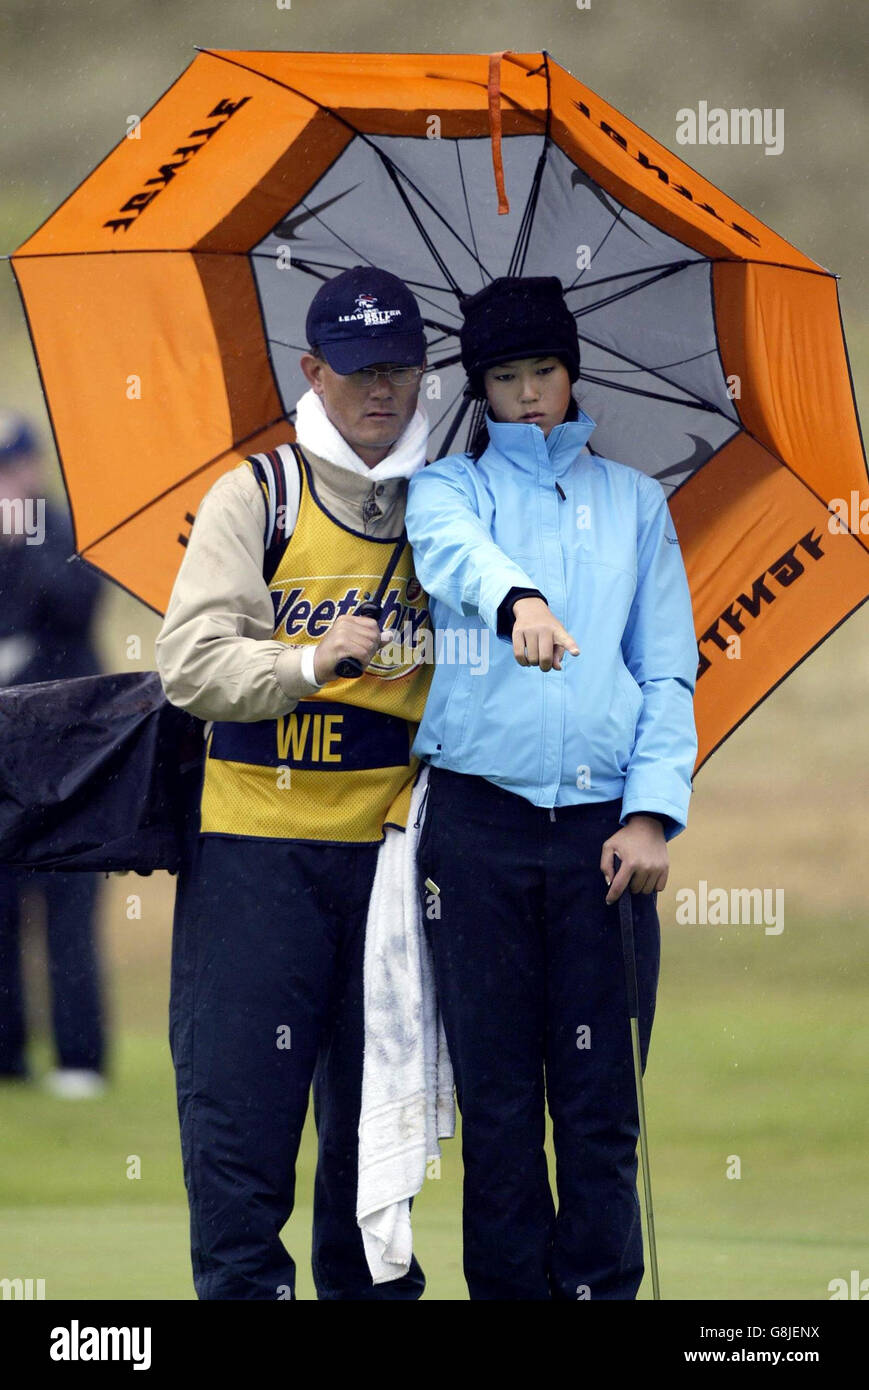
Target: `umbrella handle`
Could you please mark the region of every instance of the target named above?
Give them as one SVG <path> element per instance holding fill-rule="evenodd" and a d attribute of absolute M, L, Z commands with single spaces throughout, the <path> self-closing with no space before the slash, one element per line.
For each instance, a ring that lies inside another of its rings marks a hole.
<path fill-rule="evenodd" d="M 341 659 L 335 666 L 335 676 L 345 679 L 354 679 L 362 676 L 364 669 L 358 659 L 351 657 Z M 375 618 L 379 623 L 382 613 L 381 605 L 370 600 L 362 603 L 354 610 L 354 616 Z"/>

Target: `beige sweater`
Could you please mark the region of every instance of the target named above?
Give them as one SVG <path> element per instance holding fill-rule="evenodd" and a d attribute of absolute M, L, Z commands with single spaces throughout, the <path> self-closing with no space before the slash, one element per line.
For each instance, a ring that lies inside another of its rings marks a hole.
<path fill-rule="evenodd" d="M 291 711 L 298 701 L 318 688 L 301 675 L 301 648 L 274 640 L 274 607 L 263 575 L 265 506 L 262 490 L 249 467 L 242 464 L 219 477 L 200 504 L 155 648 L 157 667 L 168 700 L 204 720 L 256 721 L 276 718 Z M 403 478 L 374 481 L 318 457 L 306 448 L 318 497 L 326 509 L 341 523 L 368 536 L 398 537 L 403 525 L 408 481 Z M 287 530 L 293 520 L 291 506 Z"/>

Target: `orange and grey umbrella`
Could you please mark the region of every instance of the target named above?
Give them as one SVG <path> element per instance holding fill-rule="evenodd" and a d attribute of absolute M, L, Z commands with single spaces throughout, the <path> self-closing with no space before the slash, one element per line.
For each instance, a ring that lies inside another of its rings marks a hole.
<path fill-rule="evenodd" d="M 670 498 L 691 585 L 701 658 L 696 701 L 701 763 L 740 721 L 869 594 L 869 547 L 858 523 L 868 483 L 840 320 L 835 276 L 795 249 L 543 54 L 440 55 L 202 52 L 144 118 L 12 258 L 42 375 L 82 557 L 162 612 L 199 499 L 218 475 L 248 455 L 290 438 L 293 407 L 305 384 L 298 365 L 307 306 L 322 281 L 357 263 L 383 266 L 404 278 L 417 295 L 426 321 L 429 366 L 422 393 L 433 422 L 433 453 L 464 446 L 470 427 L 458 357 L 459 299 L 499 274 L 558 274 L 577 319 L 582 349 L 581 404 L 597 422 L 593 449 L 660 478 Z"/>

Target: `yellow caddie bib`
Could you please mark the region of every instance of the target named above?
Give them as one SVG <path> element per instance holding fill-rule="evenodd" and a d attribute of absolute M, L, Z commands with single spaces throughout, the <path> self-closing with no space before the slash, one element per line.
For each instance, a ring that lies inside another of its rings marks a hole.
<path fill-rule="evenodd" d="M 411 547 L 407 544 L 383 598 L 382 628 L 396 630 L 395 640 L 378 655 L 359 679 L 335 680 L 298 703 L 290 715 L 257 723 L 215 722 L 207 742 L 201 806 L 201 833 L 335 843 L 380 841 L 385 824 L 405 825 L 417 763 L 410 753 L 433 671 L 414 640 L 430 623 L 426 596 L 413 573 Z M 296 525 L 269 584 L 275 612 L 274 639 L 296 647 L 319 642 L 339 615 L 352 613 L 358 603 L 375 592 L 399 538 L 373 539 L 342 525 L 320 504 L 307 460 L 301 454 L 299 511 Z"/>

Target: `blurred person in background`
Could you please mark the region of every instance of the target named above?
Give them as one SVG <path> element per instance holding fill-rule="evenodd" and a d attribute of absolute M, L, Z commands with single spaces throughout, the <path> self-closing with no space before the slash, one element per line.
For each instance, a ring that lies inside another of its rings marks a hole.
<path fill-rule="evenodd" d="M 99 665 L 90 634 L 102 581 L 82 563 L 67 564 L 75 549 L 71 523 L 63 508 L 45 500 L 41 446 L 33 426 L 20 414 L 0 410 L 0 687 L 98 674 Z M 105 1039 L 95 921 L 98 877 L 92 872 L 43 872 L 0 865 L 0 1080 L 29 1080 L 20 935 L 30 925 L 34 890 L 44 898 L 53 1031 L 57 1065 L 45 1078 L 45 1086 L 59 1097 L 77 1099 L 100 1095 L 105 1087 Z"/>

